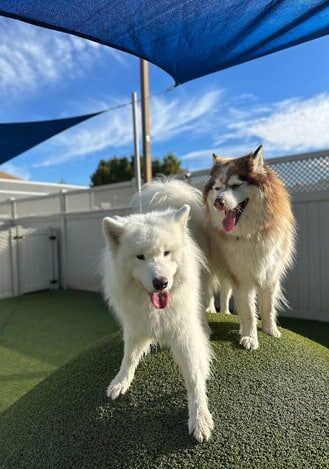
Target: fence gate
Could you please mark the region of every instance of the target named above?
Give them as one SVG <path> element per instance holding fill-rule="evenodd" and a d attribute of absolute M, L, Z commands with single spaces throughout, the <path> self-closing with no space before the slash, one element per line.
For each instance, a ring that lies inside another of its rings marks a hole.
<path fill-rule="evenodd" d="M 59 285 L 58 243 L 58 232 L 52 228 L 41 229 L 25 228 L 18 226 L 11 229 L 11 256 L 13 287 L 13 294 L 16 295 L 50 289 L 56 289 Z"/>

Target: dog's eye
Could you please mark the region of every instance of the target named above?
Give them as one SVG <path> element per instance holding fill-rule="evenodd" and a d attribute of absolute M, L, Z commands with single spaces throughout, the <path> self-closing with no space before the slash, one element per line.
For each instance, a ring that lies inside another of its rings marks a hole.
<path fill-rule="evenodd" d="M 170 253 L 170 251 L 168 250 L 166 251 L 164 251 L 164 256 L 168 256 Z"/>
<path fill-rule="evenodd" d="M 240 187 L 242 185 L 240 184 L 234 184 L 229 187 L 232 189 L 236 189 Z"/>
<path fill-rule="evenodd" d="M 145 260 L 145 256 L 141 254 L 142 255 L 136 255 L 137 259 L 141 260 Z"/>
<path fill-rule="evenodd" d="M 220 189 L 220 187 L 215 187 L 214 189 L 215 191 L 219 191 Z"/>

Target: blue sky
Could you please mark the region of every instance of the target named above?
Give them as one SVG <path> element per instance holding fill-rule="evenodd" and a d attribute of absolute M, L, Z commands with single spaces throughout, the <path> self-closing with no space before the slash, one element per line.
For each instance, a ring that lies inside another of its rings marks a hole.
<path fill-rule="evenodd" d="M 195 80 L 162 94 L 156 94 L 173 86 L 173 79 L 155 66 L 150 66 L 151 121 L 151 147 L 153 157 L 162 157 L 170 150 L 181 159 L 183 167 L 192 170 L 210 167 L 212 151 L 225 156 L 237 156 L 250 151 L 262 142 L 266 157 L 298 153 L 329 148 L 329 36 Z M 0 122 L 19 122 L 72 116 L 96 111 L 129 101 L 133 90 L 139 91 L 139 63 L 137 58 L 104 46 L 65 34 L 40 28 L 1 17 L 0 22 Z M 33 180 L 56 182 L 63 180 L 71 184 L 89 185 L 91 175 L 100 159 L 133 154 L 131 111 L 128 107 L 101 115 L 59 135 L 6 163 L 0 169 Z"/>

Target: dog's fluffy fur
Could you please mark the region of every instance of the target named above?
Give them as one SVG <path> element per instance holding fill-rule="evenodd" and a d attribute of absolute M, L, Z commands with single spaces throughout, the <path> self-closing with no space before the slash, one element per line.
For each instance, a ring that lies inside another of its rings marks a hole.
<path fill-rule="evenodd" d="M 292 263 L 294 251 L 295 223 L 291 208 L 289 195 L 279 177 L 264 163 L 260 146 L 255 152 L 239 158 L 221 158 L 214 155 L 214 164 L 203 192 L 203 204 L 200 191 L 181 181 L 153 182 L 145 186 L 142 192 L 141 199 L 143 210 L 162 209 L 172 206 L 177 207 L 184 203 L 189 203 L 192 207 L 190 226 L 194 237 L 207 257 L 211 275 L 205 273 L 203 277 L 203 305 L 216 284 L 220 284 L 221 296 L 221 312 L 228 312 L 229 300 L 232 290 L 241 324 L 241 345 L 247 349 L 258 349 L 256 299 L 258 295 L 258 307 L 262 320 L 263 331 L 275 337 L 281 337 L 276 322 L 277 308 L 284 299 L 281 289 L 282 278 Z"/>
<path fill-rule="evenodd" d="M 203 324 L 203 313 L 200 303 L 200 270 L 204 262 L 203 254 L 191 238 L 187 225 L 190 209 L 187 204 L 177 210 L 171 209 L 165 211 L 131 215 L 126 217 L 104 218 L 103 229 L 107 243 L 107 247 L 104 262 L 104 280 L 103 285 L 105 297 L 111 304 L 123 330 L 124 344 L 124 355 L 120 370 L 107 389 L 107 395 L 113 399 L 126 392 L 132 382 L 136 368 L 142 356 L 148 353 L 151 344 L 158 344 L 170 348 L 184 378 L 188 397 L 189 418 L 188 427 L 198 441 L 208 440 L 213 428 L 213 420 L 208 408 L 206 389 L 206 384 L 209 374 L 211 358 L 211 349 L 207 333 Z M 155 288 L 154 279 L 168 282 L 164 289 Z"/>
<path fill-rule="evenodd" d="M 194 240 L 198 245 L 207 261 L 210 259 L 210 241 L 209 236 L 204 227 L 205 211 L 202 193 L 198 189 L 193 187 L 182 181 L 181 180 L 156 180 L 143 186 L 142 193 L 134 195 L 131 205 L 136 211 L 141 204 L 144 213 L 156 210 L 165 210 L 169 208 L 178 209 L 183 204 L 187 204 L 191 207 L 189 222 L 189 228 Z M 211 275 L 208 265 L 205 264 L 201 269 L 201 304 L 204 310 L 209 304 L 209 296 L 213 297 L 214 290 L 218 287 L 216 278 Z"/>
<path fill-rule="evenodd" d="M 206 207 L 206 225 L 211 244 L 211 266 L 213 271 L 226 282 L 226 288 L 232 287 L 237 310 L 241 323 L 240 331 L 241 337 L 241 345 L 247 349 L 257 349 L 259 345 L 257 335 L 256 297 L 258 297 L 258 306 L 264 332 L 277 338 L 281 336 L 276 324 L 277 307 L 284 299 L 281 288 L 281 280 L 293 261 L 295 232 L 295 223 L 291 208 L 289 195 L 277 174 L 264 163 L 261 146 L 256 151 L 243 157 L 226 159 L 214 156 L 214 165 L 211 171 L 210 178 L 204 189 L 204 199 Z"/>

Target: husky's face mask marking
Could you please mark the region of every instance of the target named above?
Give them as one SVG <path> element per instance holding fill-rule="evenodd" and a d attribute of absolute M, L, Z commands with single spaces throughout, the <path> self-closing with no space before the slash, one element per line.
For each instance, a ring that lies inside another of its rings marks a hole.
<path fill-rule="evenodd" d="M 135 284 L 142 285 L 152 304 L 157 309 L 162 309 L 168 306 L 169 302 L 170 291 L 175 283 L 175 277 L 179 263 L 178 245 L 183 242 L 183 233 L 186 228 L 190 209 L 186 204 L 181 209 L 165 214 L 160 223 L 146 226 L 139 221 L 138 216 L 130 218 L 129 222 L 123 218 L 104 218 L 104 231 L 118 263 L 125 266 L 131 273 L 127 290 Z M 168 240 L 168 225 L 170 225 L 172 237 Z"/>
<path fill-rule="evenodd" d="M 247 183 L 243 181 L 236 175 L 232 175 L 223 182 L 221 178 L 216 178 L 213 187 L 209 196 L 209 203 L 213 202 L 214 208 L 219 211 L 222 222 L 223 229 L 227 232 L 233 231 L 237 224 L 247 205 L 249 200 L 247 188 Z"/>
<path fill-rule="evenodd" d="M 204 195 L 213 223 L 221 229 L 228 233 L 235 231 L 240 223 L 240 219 L 247 223 L 250 203 L 259 204 L 261 197 L 260 187 L 263 176 L 263 167 L 262 148 L 260 147 L 253 153 L 241 158 L 231 158 L 225 159 L 214 155 L 214 165 L 211 172 L 211 176 L 205 188 Z"/>

